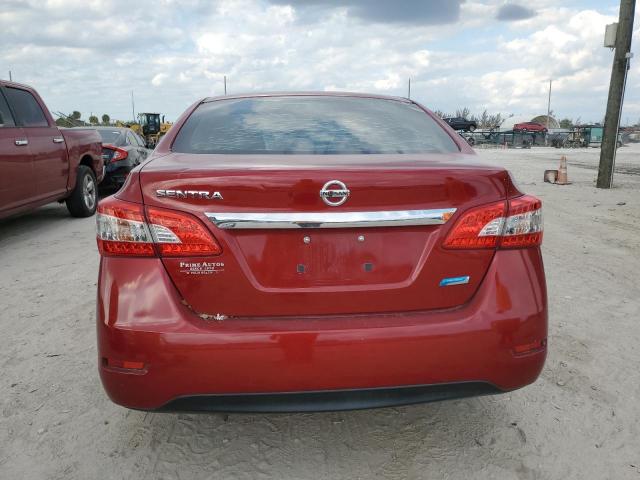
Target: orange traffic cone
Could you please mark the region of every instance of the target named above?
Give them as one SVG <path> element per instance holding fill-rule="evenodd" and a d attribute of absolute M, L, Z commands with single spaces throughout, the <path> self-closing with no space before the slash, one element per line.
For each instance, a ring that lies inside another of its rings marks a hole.
<path fill-rule="evenodd" d="M 567 160 L 566 156 L 562 156 L 560 160 L 560 165 L 558 171 L 557 179 L 555 183 L 561 185 L 565 185 L 569 184 L 567 170 Z"/>

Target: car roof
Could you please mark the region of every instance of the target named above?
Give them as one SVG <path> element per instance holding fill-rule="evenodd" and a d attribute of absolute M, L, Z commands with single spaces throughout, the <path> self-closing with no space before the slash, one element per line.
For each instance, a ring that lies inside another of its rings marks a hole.
<path fill-rule="evenodd" d="M 204 98 L 201 103 L 205 103 L 210 102 L 228 99 L 258 98 L 273 97 L 296 96 L 302 97 L 309 96 L 338 97 L 367 98 L 398 101 L 404 103 L 415 103 L 407 98 L 403 97 L 364 93 L 351 92 L 325 91 L 284 91 L 282 92 L 274 92 L 244 93 L 232 95 L 227 95 L 208 97 Z"/>
<path fill-rule="evenodd" d="M 93 127 L 87 127 L 85 128 L 90 128 L 98 130 L 105 130 L 118 131 L 123 132 L 127 130 L 130 130 L 130 128 L 124 127 L 119 127 L 101 126 L 97 126 Z"/>
<path fill-rule="evenodd" d="M 32 89 L 34 88 L 29 85 L 28 85 L 11 81 L 4 80 L 0 80 L 0 85 L 6 87 L 15 87 L 27 89 Z"/>

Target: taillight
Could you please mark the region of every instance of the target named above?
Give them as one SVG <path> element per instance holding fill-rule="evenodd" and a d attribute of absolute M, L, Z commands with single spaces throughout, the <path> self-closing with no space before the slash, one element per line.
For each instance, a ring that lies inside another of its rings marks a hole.
<path fill-rule="evenodd" d="M 146 212 L 152 234 L 161 256 L 181 256 L 218 255 L 222 252 L 219 245 L 198 219 L 185 213 L 151 207 L 147 207 Z"/>
<path fill-rule="evenodd" d="M 132 256 L 154 256 L 153 239 L 145 221 L 141 205 L 111 199 L 107 199 L 98 205 L 96 217 L 98 249 L 103 256 L 117 256 L 121 255 Z"/>
<path fill-rule="evenodd" d="M 97 242 L 100 253 L 104 256 L 156 256 L 156 252 L 161 256 L 190 256 L 217 255 L 222 252 L 218 243 L 199 220 L 187 213 L 148 207 L 145 214 L 141 205 L 123 201 L 111 197 L 101 202 L 98 206 L 96 218 L 97 226 Z"/>
<path fill-rule="evenodd" d="M 542 203 L 538 198 L 531 196 L 524 196 L 509 200 L 509 210 L 508 217 L 505 219 L 500 248 L 520 248 L 540 245 L 542 242 L 543 230 Z"/>
<path fill-rule="evenodd" d="M 448 236 L 444 244 L 446 248 L 462 249 L 481 248 L 496 248 L 501 232 L 505 213 L 505 202 L 498 202 L 469 210 L 459 219 Z"/>
<path fill-rule="evenodd" d="M 112 145 L 106 144 L 108 145 L 103 145 L 103 152 L 102 156 L 105 160 L 110 158 L 110 163 L 124 160 L 128 158 L 128 152 L 121 148 Z"/>
<path fill-rule="evenodd" d="M 499 202 L 478 207 L 470 210 L 461 217 L 454 226 L 443 244 L 444 248 L 457 249 L 517 248 L 537 246 L 541 244 L 543 227 L 541 205 L 541 201 L 534 196 L 523 196 L 504 202 Z"/>

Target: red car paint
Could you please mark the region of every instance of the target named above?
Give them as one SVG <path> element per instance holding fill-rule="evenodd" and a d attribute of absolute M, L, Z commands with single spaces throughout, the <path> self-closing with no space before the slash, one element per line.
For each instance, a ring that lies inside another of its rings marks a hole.
<path fill-rule="evenodd" d="M 534 132 L 538 132 L 545 133 L 549 130 L 545 126 L 536 122 L 525 122 L 523 123 L 519 123 L 514 125 L 513 130 L 515 131 Z"/>
<path fill-rule="evenodd" d="M 517 213 L 520 205 L 538 201 L 519 192 L 503 168 L 482 165 L 467 144 L 446 125 L 425 110 L 456 144 L 458 153 L 395 155 L 209 155 L 172 152 L 172 143 L 200 101 L 190 108 L 161 141 L 150 160 L 133 171 L 122 190 L 105 201 L 98 210 L 113 216 L 118 208 L 132 209 L 139 221 L 156 224 L 155 212 L 181 215 L 215 244 L 215 254 L 158 257 L 158 246 L 152 244 L 138 256 L 120 256 L 99 240 L 102 254 L 98 287 L 97 323 L 100 376 L 112 401 L 131 408 L 160 410 L 178 399 L 215 396 L 350 391 L 417 386 L 436 386 L 482 382 L 504 392 L 535 382 L 546 357 L 547 307 L 545 279 L 539 244 L 542 233 L 530 235 L 531 246 L 509 245 L 507 238 L 492 245 L 467 248 L 463 238 L 454 248 L 450 238 L 487 205 L 497 205 L 498 215 Z M 455 208 L 456 212 L 444 224 L 324 229 L 227 229 L 215 225 L 205 213 L 252 212 L 298 214 L 428 210 Z M 318 194 L 325 181 L 340 179 L 352 192 L 347 202 L 339 207 L 326 206 Z M 219 191 L 224 199 L 207 201 L 195 196 L 178 199 L 155 193 L 159 190 Z M 440 281 L 461 275 L 470 277 L 468 283 L 442 287 Z M 389 99 L 351 94 L 321 94 L 332 97 Z M 348 405 L 361 408 L 367 402 Z"/>
<path fill-rule="evenodd" d="M 0 81 L 0 101 L 12 108 L 11 102 L 7 93 L 10 89 L 28 92 L 35 100 L 46 120 L 46 125 L 34 126 L 24 125 L 14 109 L 9 122 L 0 125 L 0 218 L 6 217 L 33 209 L 45 204 L 66 199 L 70 196 L 76 186 L 76 178 L 79 165 L 85 165 L 92 169 L 98 182 L 103 178 L 103 163 L 101 155 L 101 138 L 95 130 L 75 130 L 58 128 L 42 99 L 33 88 L 12 82 Z"/>

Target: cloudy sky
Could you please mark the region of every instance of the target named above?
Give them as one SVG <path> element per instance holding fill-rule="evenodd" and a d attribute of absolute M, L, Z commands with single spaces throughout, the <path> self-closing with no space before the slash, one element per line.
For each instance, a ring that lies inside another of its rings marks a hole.
<path fill-rule="evenodd" d="M 158 111 L 173 119 L 199 97 L 223 94 L 223 75 L 228 75 L 228 92 L 288 90 L 350 90 L 406 96 L 408 78 L 412 78 L 412 97 L 432 108 L 450 112 L 467 105 L 474 113 L 484 110 L 519 115 L 546 113 L 548 78 L 554 78 L 552 108 L 557 116 L 599 122 L 604 115 L 613 52 L 602 47 L 605 24 L 617 21 L 618 0 L 393 0 L 138 0 L 2 0 L 0 11 L 0 78 L 7 78 L 11 69 L 14 80 L 33 85 L 39 90 L 52 111 L 80 110 L 86 120 L 90 113 L 124 119 L 131 119 L 130 91 L 134 91 L 136 111 Z M 623 122 L 640 120 L 640 72 L 635 62 L 629 76 Z M 640 31 L 640 20 L 636 16 L 636 37 Z"/>

